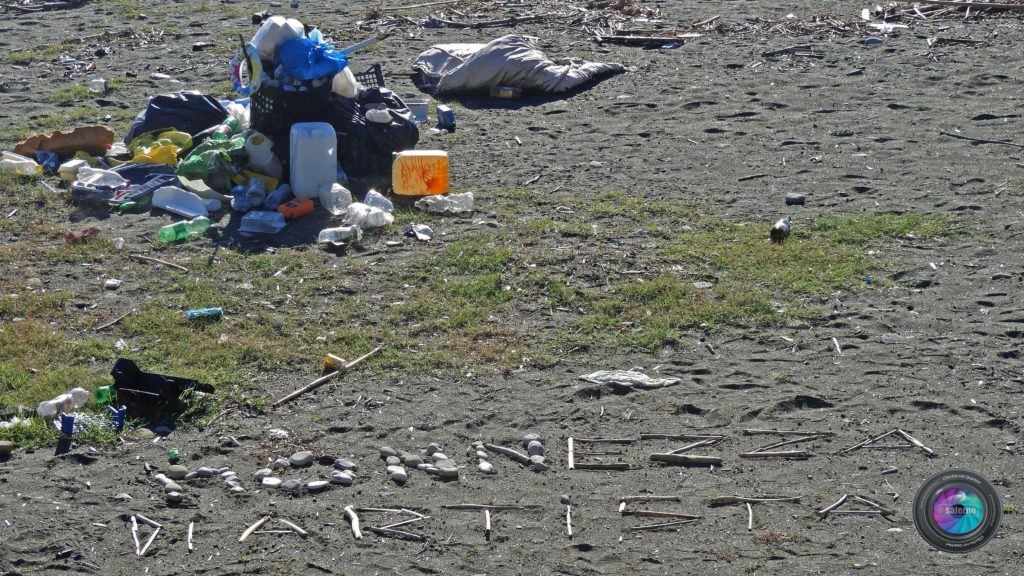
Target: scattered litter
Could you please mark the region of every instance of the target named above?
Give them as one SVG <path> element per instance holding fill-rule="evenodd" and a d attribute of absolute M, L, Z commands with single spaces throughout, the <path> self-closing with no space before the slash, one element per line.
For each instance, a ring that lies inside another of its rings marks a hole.
<path fill-rule="evenodd" d="M 636 389 L 656 389 L 675 385 L 680 382 L 680 378 L 653 378 L 647 375 L 642 371 L 635 368 L 629 370 L 607 371 L 598 371 L 587 375 L 583 375 L 579 378 L 592 383 L 610 385 L 613 389 L 625 391 Z"/>
<path fill-rule="evenodd" d="M 420 199 L 415 202 L 415 207 L 432 213 L 464 213 L 473 211 L 474 197 L 470 191 L 466 193 L 454 194 L 443 196 L 428 196 Z"/>
<path fill-rule="evenodd" d="M 429 226 L 421 224 L 411 224 L 406 225 L 404 235 L 410 237 L 414 237 L 419 240 L 424 241 L 428 241 L 432 239 L 433 235 L 433 231 Z"/>

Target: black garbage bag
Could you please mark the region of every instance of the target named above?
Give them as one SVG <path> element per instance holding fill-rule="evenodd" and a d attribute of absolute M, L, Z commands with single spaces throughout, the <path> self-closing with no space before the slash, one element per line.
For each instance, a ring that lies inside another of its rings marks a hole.
<path fill-rule="evenodd" d="M 157 130 L 173 128 L 193 136 L 193 143 L 197 146 L 196 136 L 224 121 L 229 115 L 216 98 L 193 91 L 183 91 L 174 93 L 155 96 L 149 100 L 146 108 L 135 118 L 124 139 L 125 144 L 129 144 L 136 136 Z"/>
<path fill-rule="evenodd" d="M 390 181 L 392 153 L 414 149 L 418 141 L 419 131 L 410 111 L 402 100 L 390 90 L 379 88 L 371 88 L 363 91 L 356 99 L 347 99 L 331 93 L 326 120 L 335 128 L 338 138 L 338 162 L 351 179 L 373 179 L 376 185 L 381 186 Z M 392 120 L 387 124 L 367 121 L 365 115 L 366 110 L 384 104 L 391 114 Z"/>
<path fill-rule="evenodd" d="M 128 415 L 133 418 L 141 418 L 153 424 L 172 424 L 179 414 L 189 407 L 184 399 L 187 394 L 196 392 L 209 393 L 215 392 L 213 386 L 189 379 L 144 372 L 131 360 L 120 358 L 115 363 L 111 371 L 114 382 L 112 388 L 116 390 L 118 401 L 126 406 Z"/>

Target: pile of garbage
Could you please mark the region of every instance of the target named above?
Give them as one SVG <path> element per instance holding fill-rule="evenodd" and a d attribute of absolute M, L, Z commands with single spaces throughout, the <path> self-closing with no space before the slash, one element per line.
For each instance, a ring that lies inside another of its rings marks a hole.
<path fill-rule="evenodd" d="M 384 87 L 384 76 L 379 64 L 358 75 L 351 70 L 349 55 L 385 37 L 379 36 L 339 50 L 318 29 L 281 16 L 267 16 L 249 42 L 232 58 L 229 68 L 232 85 L 243 98 L 223 101 L 191 90 L 155 96 L 137 116 L 121 143 L 114 141 L 114 132 L 103 126 L 80 127 L 72 131 L 33 136 L 0 158 L 0 171 L 32 176 L 45 173 L 61 176 L 76 203 L 105 204 L 122 213 L 157 207 L 185 218 L 158 231 L 160 242 L 175 242 L 207 233 L 211 214 L 228 209 L 242 213 L 240 232 L 247 235 L 272 235 L 320 207 L 342 222 L 319 232 L 318 242 L 337 246 L 360 240 L 363 231 L 392 224 L 394 203 L 376 189 L 411 199 L 440 196 L 419 206 L 431 211 L 472 212 L 472 195 L 446 200 L 449 186 L 448 153 L 435 150 L 416 150 L 422 111 L 413 112 L 398 95 Z M 443 123 L 454 130 L 452 114 L 445 109 Z"/>

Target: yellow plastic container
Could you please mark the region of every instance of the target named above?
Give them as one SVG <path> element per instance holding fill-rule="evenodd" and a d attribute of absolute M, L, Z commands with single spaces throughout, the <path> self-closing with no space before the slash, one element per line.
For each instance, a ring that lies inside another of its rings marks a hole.
<path fill-rule="evenodd" d="M 395 155 L 392 170 L 392 184 L 395 194 L 409 196 L 422 196 L 446 194 L 449 190 L 449 160 L 447 152 L 435 150 L 415 150 L 400 152 Z"/>

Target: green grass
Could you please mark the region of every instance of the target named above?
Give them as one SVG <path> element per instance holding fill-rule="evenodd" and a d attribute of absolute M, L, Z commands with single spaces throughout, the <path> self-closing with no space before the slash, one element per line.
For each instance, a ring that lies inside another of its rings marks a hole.
<path fill-rule="evenodd" d="M 49 98 L 50 101 L 59 105 L 68 105 L 91 100 L 94 96 L 85 85 L 73 85 L 66 88 L 58 90 L 52 93 Z"/>

